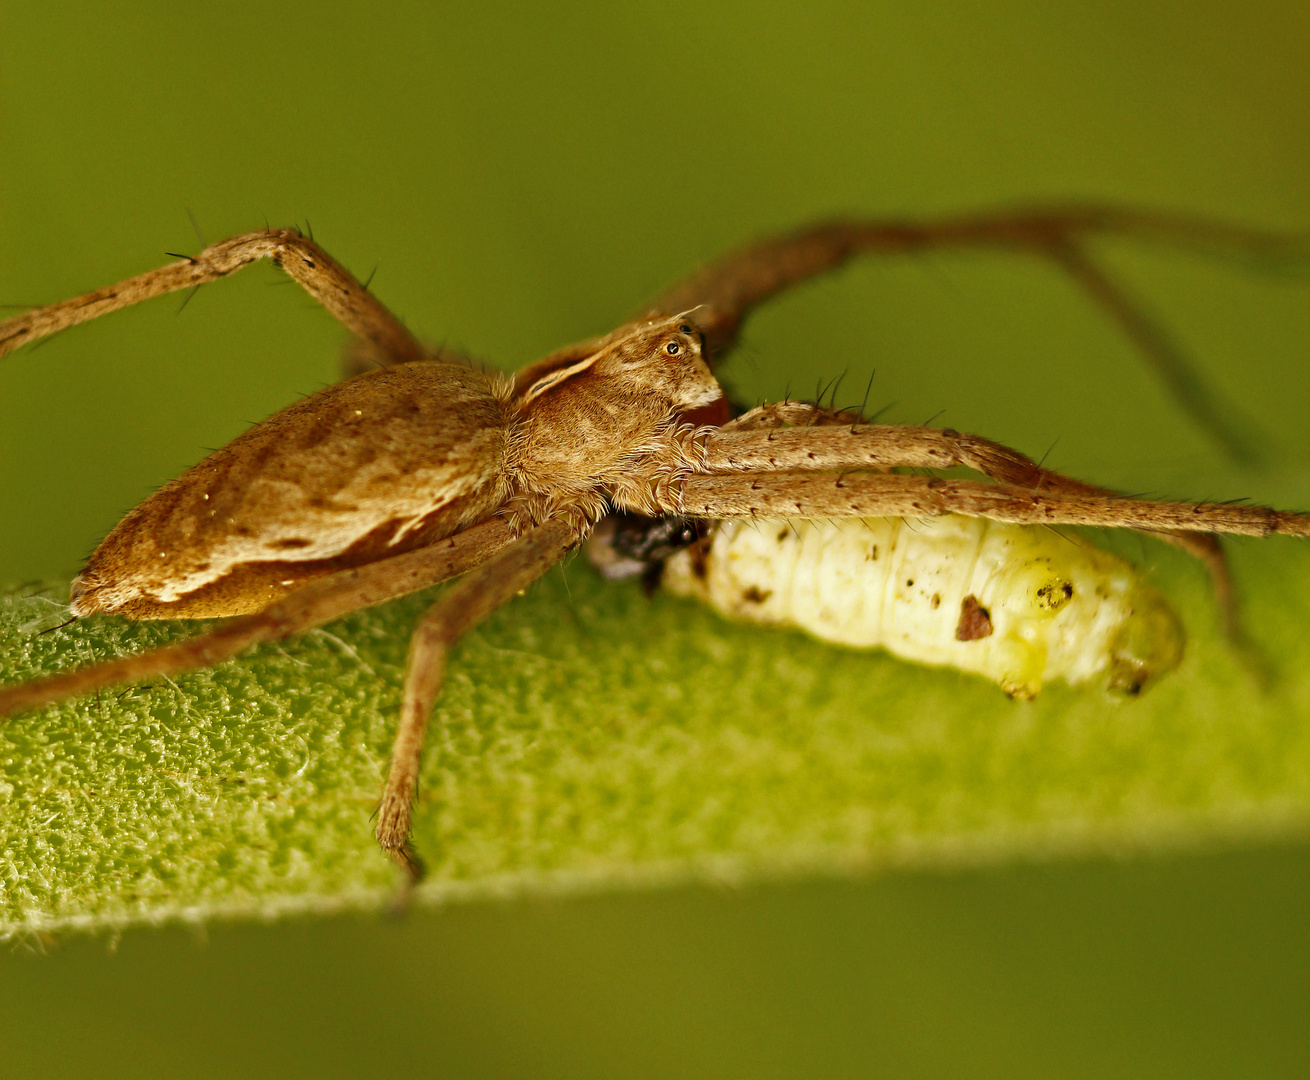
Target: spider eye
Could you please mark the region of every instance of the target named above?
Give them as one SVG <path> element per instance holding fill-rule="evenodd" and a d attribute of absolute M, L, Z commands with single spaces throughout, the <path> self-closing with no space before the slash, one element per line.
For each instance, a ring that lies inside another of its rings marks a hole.
<path fill-rule="evenodd" d="M 675 341 L 670 341 L 665 347 L 665 351 L 670 355 L 677 355 L 680 351 L 681 347 L 679 343 Z"/>
<path fill-rule="evenodd" d="M 681 324 L 678 328 L 681 333 L 689 335 L 693 334 L 695 331 L 691 325 L 687 324 Z"/>

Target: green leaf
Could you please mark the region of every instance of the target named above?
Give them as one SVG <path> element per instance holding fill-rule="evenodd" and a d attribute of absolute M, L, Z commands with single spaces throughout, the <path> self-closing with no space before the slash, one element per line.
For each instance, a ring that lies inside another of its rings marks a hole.
<path fill-rule="evenodd" d="M 417 899 L 646 885 L 697 876 L 737 880 L 789 874 L 863 872 L 892 865 L 949 866 L 1069 852 L 1148 850 L 1305 831 L 1310 803 L 1310 546 L 1279 539 L 1234 544 L 1236 575 L 1254 636 L 1272 671 L 1263 684 L 1219 636 L 1202 573 L 1176 552 L 1131 537 L 1116 542 L 1178 603 L 1191 637 L 1182 667 L 1137 701 L 1053 684 L 1034 703 L 1015 702 L 977 678 L 824 645 L 795 633 L 728 623 L 690 602 L 602 582 L 578 560 L 549 576 L 458 646 L 428 739 L 414 839 L 430 873 Z M 397 894 L 398 874 L 373 844 L 370 823 L 396 715 L 409 627 L 431 599 L 429 593 L 366 612 L 214 669 L 30 712 L 0 726 L 0 932 L 48 931 L 383 906 Z M 196 632 L 197 624 L 140 624 L 100 617 L 38 635 L 62 613 L 54 593 L 7 596 L 0 605 L 0 669 L 10 683 Z"/>

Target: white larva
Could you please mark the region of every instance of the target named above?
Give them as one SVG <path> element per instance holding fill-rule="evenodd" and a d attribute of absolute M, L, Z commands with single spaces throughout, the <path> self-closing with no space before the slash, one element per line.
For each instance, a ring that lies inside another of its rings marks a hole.
<path fill-rule="evenodd" d="M 729 618 L 798 627 L 828 642 L 859 648 L 882 647 L 902 659 L 955 668 L 991 679 L 1014 697 L 1029 698 L 1054 678 L 1132 694 L 1179 664 L 1185 640 L 1181 622 L 1166 598 L 1121 559 L 1060 533 L 969 517 L 948 516 L 924 520 L 873 518 L 837 522 L 794 519 L 719 522 L 705 539 L 668 557 L 661 583 L 673 593 L 698 598 Z"/>

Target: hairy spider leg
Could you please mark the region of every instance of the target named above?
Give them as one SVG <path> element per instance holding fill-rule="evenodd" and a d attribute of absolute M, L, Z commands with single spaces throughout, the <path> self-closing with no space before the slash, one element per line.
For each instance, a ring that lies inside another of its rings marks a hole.
<path fill-rule="evenodd" d="M 861 424 L 848 412 L 795 402 L 783 402 L 753 408 L 705 438 L 706 472 L 727 473 L 751 469 L 804 469 L 920 467 L 942 469 L 964 465 L 993 480 L 1033 491 L 1053 491 L 1102 497 L 1118 497 L 1115 493 L 1040 467 L 1027 456 L 986 438 L 938 428 Z M 1217 537 L 1204 533 L 1156 529 L 1145 530 L 1197 559 L 1207 571 L 1226 635 L 1238 643 L 1244 640 L 1224 551 Z"/>
<path fill-rule="evenodd" d="M 529 530 L 445 591 L 424 616 L 411 637 L 400 722 L 395 737 L 387 776 L 374 828 L 379 844 L 414 877 L 421 873 L 408 844 L 420 762 L 430 713 L 441 691 L 449 649 L 456 640 L 556 564 L 579 540 L 576 527 L 563 519 L 555 519 Z"/>
<path fill-rule="evenodd" d="M 1167 502 L 1054 491 L 1036 492 L 1004 484 L 878 473 L 833 473 L 789 471 L 758 471 L 735 474 L 686 476 L 671 482 L 666 493 L 659 493 L 661 513 L 707 518 L 794 517 L 832 518 L 889 516 L 930 517 L 953 513 L 1029 525 L 1070 525 L 1265 536 L 1276 534 L 1310 538 L 1310 516 L 1256 506 Z"/>
<path fill-rule="evenodd" d="M 1229 225 L 1183 215 L 1093 204 L 1061 207 L 1033 207 L 924 222 L 866 219 L 843 219 L 817 223 L 786 234 L 765 238 L 722 257 L 673 285 L 648 308 L 649 316 L 692 311 L 704 334 L 710 360 L 718 360 L 735 345 L 742 322 L 753 308 L 784 290 L 840 266 L 857 255 L 906 253 L 946 247 L 992 247 L 1030 253 L 1055 263 L 1116 322 L 1142 353 L 1172 397 L 1234 460 L 1251 465 L 1262 461 L 1252 424 L 1200 376 L 1163 326 L 1156 322 L 1090 256 L 1080 242 L 1094 235 L 1117 235 L 1185 248 L 1234 260 L 1267 263 L 1286 258 L 1305 259 L 1310 252 L 1308 238 Z"/>
<path fill-rule="evenodd" d="M 429 358 L 429 351 L 352 275 L 319 246 L 293 229 L 270 229 L 242 234 L 207 247 L 197 255 L 61 302 L 55 303 L 0 322 L 0 356 L 46 336 L 155 297 L 217 280 L 265 258 L 272 259 L 357 337 L 367 342 L 373 351 L 394 363 Z"/>

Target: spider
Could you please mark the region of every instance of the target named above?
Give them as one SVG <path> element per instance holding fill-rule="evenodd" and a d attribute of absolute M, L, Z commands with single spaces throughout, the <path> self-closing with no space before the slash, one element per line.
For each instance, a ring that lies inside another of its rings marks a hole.
<path fill-rule="evenodd" d="M 461 575 L 420 620 L 410 643 L 401 713 L 376 817 L 375 835 L 382 848 L 414 877 L 421 871 L 409 845 L 412 805 L 429 714 L 441 690 L 448 650 L 458 638 L 566 556 L 609 511 L 705 519 L 977 516 L 1011 523 L 1111 526 L 1151 531 L 1204 559 L 1223 590 L 1226 578 L 1214 533 L 1310 535 L 1310 517 L 1253 506 L 1164 502 L 1125 497 L 1060 475 L 995 442 L 947 429 L 866 423 L 848 411 L 792 401 L 765 405 L 728 422 L 696 423 L 697 410 L 721 408 L 722 392 L 710 367 L 732 348 L 744 317 L 761 302 L 862 252 L 917 250 L 935 244 L 989 245 L 1047 256 L 1073 275 L 1143 347 L 1183 405 L 1236 455 L 1247 450 L 1225 411 L 1081 248 L 1083 236 L 1111 231 L 1258 256 L 1282 248 L 1280 237 L 1106 206 L 999 213 L 926 224 L 837 221 L 815 225 L 732 252 L 669 290 L 634 320 L 605 335 L 560 350 L 508 377 L 476 368 L 456 354 L 426 348 L 352 275 L 299 230 L 269 228 L 228 239 L 153 271 L 0 323 L 0 355 L 59 330 L 168 292 L 198 286 L 268 257 L 296 280 L 356 337 L 353 364 L 373 367 L 275 413 L 149 496 L 108 534 L 71 585 L 71 615 L 116 614 L 135 619 L 232 617 L 214 630 L 168 646 L 0 690 L 0 716 L 130 681 L 218 663 L 244 650 Z M 973 468 L 984 480 L 889 472 L 894 468 L 936 469 Z"/>

